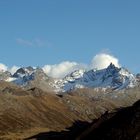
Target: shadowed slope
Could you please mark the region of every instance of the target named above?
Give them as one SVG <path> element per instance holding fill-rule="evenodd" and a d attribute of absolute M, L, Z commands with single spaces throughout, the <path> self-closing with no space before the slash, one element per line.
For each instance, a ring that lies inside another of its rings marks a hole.
<path fill-rule="evenodd" d="M 78 121 L 74 122 L 72 126 L 68 128 L 65 128 L 67 129 L 60 132 L 55 132 L 55 131 L 40 133 L 31 137 L 24 139 L 25 140 L 29 140 L 33 139 L 40 140 L 71 140 L 75 139 L 75 137 L 88 127 L 90 124 L 90 123 L 82 121 Z"/>
<path fill-rule="evenodd" d="M 140 138 L 140 100 L 133 105 L 133 106 L 121 109 L 118 112 L 114 113 L 109 113 L 107 112 L 98 119 L 96 120 L 92 123 L 78 121 L 74 123 L 72 127 L 68 128 L 67 127 L 67 131 L 55 132 L 53 131 L 44 133 L 40 133 L 24 140 L 29 140 L 33 139 L 38 140 L 139 140 Z"/>
<path fill-rule="evenodd" d="M 76 140 L 94 140 L 92 139 L 99 140 L 140 140 L 140 100 L 139 100 L 131 107 L 129 107 L 121 109 L 116 113 L 109 114 L 107 113 L 102 116 L 98 121 L 94 123 L 77 138 Z"/>

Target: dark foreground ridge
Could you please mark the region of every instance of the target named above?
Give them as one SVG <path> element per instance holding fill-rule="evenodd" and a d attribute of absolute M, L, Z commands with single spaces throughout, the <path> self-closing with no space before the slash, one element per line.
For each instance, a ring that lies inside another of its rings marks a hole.
<path fill-rule="evenodd" d="M 68 128 L 67 131 L 56 132 L 52 132 L 40 133 L 29 138 L 24 139 L 27 140 L 32 140 L 30 139 L 42 140 L 140 140 L 140 101 L 139 99 L 133 106 L 120 109 L 116 112 L 112 113 L 109 113 L 107 112 L 98 119 L 93 121 L 93 123 L 90 123 L 78 121 L 74 123 L 72 127 Z"/>

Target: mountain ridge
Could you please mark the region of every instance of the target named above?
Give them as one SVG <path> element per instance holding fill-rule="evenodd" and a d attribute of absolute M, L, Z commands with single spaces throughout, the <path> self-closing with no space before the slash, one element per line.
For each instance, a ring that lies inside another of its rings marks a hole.
<path fill-rule="evenodd" d="M 90 70 L 79 69 L 67 75 L 63 78 L 61 79 L 57 79 L 49 77 L 43 70 L 43 69 L 38 67 L 36 68 L 30 67 L 32 66 L 26 67 L 22 67 L 17 70 L 13 75 L 9 72 L 8 71 L 2 72 L 1 71 L 0 80 L 11 82 L 24 88 L 38 87 L 45 90 L 49 90 L 48 89 L 57 93 L 69 92 L 69 91 L 81 88 L 95 88 L 95 89 L 99 88 L 103 90 L 111 89 L 114 90 L 118 90 L 128 88 L 132 88 L 136 86 L 137 84 L 138 79 L 139 75 L 136 76 L 128 71 L 128 70 L 122 67 L 120 68 L 116 67 L 114 64 L 110 63 L 110 64 L 107 68 L 99 70 L 92 69 Z"/>

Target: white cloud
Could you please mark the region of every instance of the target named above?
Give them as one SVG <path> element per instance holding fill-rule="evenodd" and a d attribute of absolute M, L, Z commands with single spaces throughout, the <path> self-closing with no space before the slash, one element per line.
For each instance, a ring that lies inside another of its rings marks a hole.
<path fill-rule="evenodd" d="M 85 68 L 84 69 L 87 67 L 83 64 L 81 64 L 74 62 L 65 61 L 58 64 L 52 65 L 45 65 L 43 68 L 44 72 L 48 75 L 55 78 L 61 78 L 68 74 L 69 73 L 73 72 L 75 70 L 83 68 L 81 69 Z"/>
<path fill-rule="evenodd" d="M 11 74 L 13 74 L 21 67 L 15 66 L 12 67 L 8 69 Z"/>
<path fill-rule="evenodd" d="M 13 74 L 21 67 L 15 66 L 13 66 L 10 68 L 4 64 L 0 63 L 0 71 L 3 72 L 8 71 L 12 74 Z"/>
<path fill-rule="evenodd" d="M 31 41 L 19 38 L 15 40 L 18 42 L 16 43 L 20 43 L 19 44 L 32 47 L 33 46 L 33 42 Z"/>
<path fill-rule="evenodd" d="M 93 59 L 92 62 L 91 67 L 100 70 L 98 69 L 103 69 L 107 67 L 107 65 L 108 67 L 110 63 L 113 63 L 116 67 L 120 67 L 119 60 L 115 57 L 112 55 L 105 53 L 99 53 L 101 54 L 97 54 Z"/>
<path fill-rule="evenodd" d="M 8 67 L 5 65 L 1 63 L 0 64 L 0 71 L 4 71 L 2 72 L 7 71 Z"/>
<path fill-rule="evenodd" d="M 109 66 L 110 63 L 113 63 L 116 67 L 120 67 L 119 60 L 115 57 L 112 55 L 105 53 L 100 53 L 96 55 L 95 55 L 92 60 L 90 65 L 83 64 L 75 62 L 65 61 L 58 64 L 50 65 L 45 65 L 43 68 L 44 72 L 49 76 L 56 78 L 62 78 L 68 74 L 74 71 L 74 70 L 81 69 L 87 69 L 85 70 L 94 69 L 103 69 Z M 15 66 L 14 66 L 10 68 L 9 68 L 5 65 L 1 63 L 0 64 L 0 71 L 7 71 L 7 70 L 13 74 L 21 67 Z"/>
<path fill-rule="evenodd" d="M 20 38 L 16 39 L 16 42 L 21 45 L 29 47 L 46 47 L 44 46 L 50 47 L 51 45 L 48 41 L 37 38 L 36 39 L 28 40 Z"/>
<path fill-rule="evenodd" d="M 97 70 L 106 68 L 111 64 L 109 63 L 113 63 L 116 67 L 120 67 L 119 60 L 115 57 L 112 55 L 105 53 L 99 53 L 101 54 L 97 54 L 95 57 L 94 56 L 92 61 L 91 64 L 92 65 L 80 64 L 76 62 L 65 61 L 58 64 L 52 65 L 45 65 L 43 68 L 44 72 L 48 75 L 55 78 L 61 78 L 74 71 L 74 70 L 81 69 L 88 69 L 86 70 L 93 69 L 99 69 Z"/>

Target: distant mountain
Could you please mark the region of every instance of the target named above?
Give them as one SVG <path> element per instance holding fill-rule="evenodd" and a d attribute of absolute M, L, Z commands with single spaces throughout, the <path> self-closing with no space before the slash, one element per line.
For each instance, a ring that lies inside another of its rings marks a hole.
<path fill-rule="evenodd" d="M 107 68 L 100 70 L 95 70 L 93 69 L 88 71 L 80 69 L 75 71 L 61 79 L 55 79 L 48 76 L 46 74 L 42 69 L 38 67 L 36 68 L 30 67 L 32 66 L 19 68 L 13 75 L 9 72 L 8 71 L 0 73 L 0 80 L 1 80 L 14 83 L 19 86 L 28 89 L 35 87 L 41 88 L 42 90 L 47 91 L 49 90 L 57 92 L 66 92 L 81 88 L 93 88 L 97 90 L 101 90 L 105 91 L 108 89 L 114 90 L 118 90 L 128 88 L 132 88 L 136 86 L 137 85 L 137 81 L 140 81 L 140 77 L 138 73 L 137 76 L 136 76 L 129 72 L 127 69 L 123 68 L 118 68 L 114 65 L 111 63 Z"/>
<path fill-rule="evenodd" d="M 131 88 L 135 86 L 136 86 L 137 82 L 136 77 L 126 69 L 124 68 L 118 68 L 114 65 L 111 63 L 107 68 L 100 70 L 92 70 L 88 71 L 82 70 L 77 70 L 63 78 L 64 79 L 56 80 L 55 81 L 52 85 L 58 93 L 59 92 L 64 92 L 73 90 L 79 88 L 101 88 L 105 90 L 109 88 L 114 90 L 117 89 Z"/>
<path fill-rule="evenodd" d="M 43 90 L 47 91 L 51 90 L 52 92 L 51 86 L 49 84 L 52 80 L 52 78 L 47 76 L 41 68 L 37 67 L 38 68 L 34 68 L 30 66 L 28 67 L 23 67 L 18 69 L 13 75 L 8 72 L 2 72 L 0 76 L 0 80 L 2 81 L 11 82 L 23 88 L 28 89 L 32 88 L 33 87 L 37 87 Z"/>

